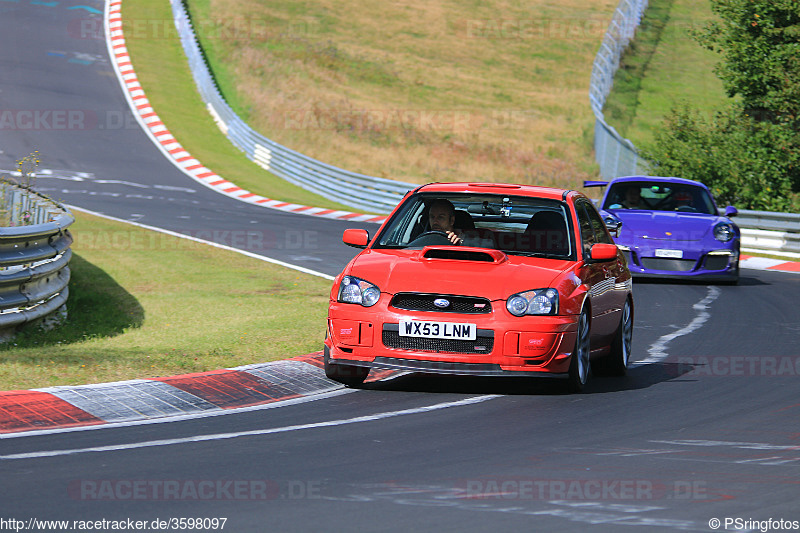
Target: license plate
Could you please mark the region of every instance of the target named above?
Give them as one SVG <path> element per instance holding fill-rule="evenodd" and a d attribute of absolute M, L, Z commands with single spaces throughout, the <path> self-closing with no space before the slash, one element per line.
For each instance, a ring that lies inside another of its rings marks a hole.
<path fill-rule="evenodd" d="M 399 335 L 406 337 L 417 337 L 462 340 L 475 340 L 476 336 L 477 328 L 476 324 L 464 323 L 456 323 L 432 321 L 406 320 L 401 320 L 399 324 Z"/>
<path fill-rule="evenodd" d="M 667 249 L 655 249 L 655 257 L 668 258 L 675 258 L 679 259 L 683 257 L 683 250 Z"/>

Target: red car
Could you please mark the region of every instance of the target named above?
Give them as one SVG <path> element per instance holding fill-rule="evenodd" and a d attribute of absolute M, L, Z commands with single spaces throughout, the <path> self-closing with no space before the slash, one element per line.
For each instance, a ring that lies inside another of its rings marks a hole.
<path fill-rule="evenodd" d="M 427 373 L 490 376 L 528 376 L 563 378 L 570 391 L 582 391 L 591 370 L 618 375 L 626 373 L 630 356 L 634 313 L 631 276 L 624 255 L 618 249 L 592 202 L 580 192 L 535 186 L 483 183 L 444 183 L 423 185 L 408 193 L 372 239 L 365 229 L 346 229 L 342 241 L 351 246 L 363 249 L 334 281 L 330 297 L 327 334 L 323 351 L 327 377 L 352 387 L 363 383 L 372 367 Z"/>

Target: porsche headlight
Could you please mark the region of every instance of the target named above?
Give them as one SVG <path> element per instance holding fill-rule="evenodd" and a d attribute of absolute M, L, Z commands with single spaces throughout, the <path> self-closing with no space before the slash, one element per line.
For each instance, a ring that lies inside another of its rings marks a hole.
<path fill-rule="evenodd" d="M 714 235 L 715 239 L 721 242 L 727 242 L 731 240 L 735 237 L 735 231 L 731 223 L 724 222 L 719 222 L 714 228 Z"/>
<path fill-rule="evenodd" d="M 367 281 L 351 276 L 344 276 L 340 283 L 337 300 L 340 302 L 359 304 L 363 306 L 368 307 L 375 305 L 378 301 L 380 297 L 380 291 L 378 287 Z"/>
<path fill-rule="evenodd" d="M 558 291 L 552 288 L 536 289 L 515 294 L 508 298 L 506 305 L 507 309 L 511 314 L 516 316 L 533 315 L 555 315 L 558 311 Z"/>

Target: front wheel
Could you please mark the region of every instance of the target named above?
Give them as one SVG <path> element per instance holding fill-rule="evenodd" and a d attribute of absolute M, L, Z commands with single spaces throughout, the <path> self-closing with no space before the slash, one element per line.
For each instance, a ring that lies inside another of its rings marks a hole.
<path fill-rule="evenodd" d="M 324 365 L 326 377 L 332 380 L 343 384 L 348 387 L 356 387 L 363 384 L 369 373 L 370 369 L 366 367 L 333 363 L 330 361 L 329 352 L 326 346 L 324 353 Z"/>
<path fill-rule="evenodd" d="M 588 314 L 584 309 L 579 317 L 576 338 L 576 345 L 571 357 L 568 375 L 567 385 L 569 392 L 581 392 L 587 383 L 590 370 L 590 328 Z"/>

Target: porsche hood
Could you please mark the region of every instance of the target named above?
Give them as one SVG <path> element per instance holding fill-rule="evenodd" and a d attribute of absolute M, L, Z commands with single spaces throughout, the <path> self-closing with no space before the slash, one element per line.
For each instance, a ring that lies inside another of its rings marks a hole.
<path fill-rule="evenodd" d="M 614 213 L 623 221 L 621 240 L 638 239 L 673 241 L 700 241 L 710 235 L 715 224 L 720 221 L 720 217 L 693 213 L 636 211 L 624 212 L 620 210 Z"/>

